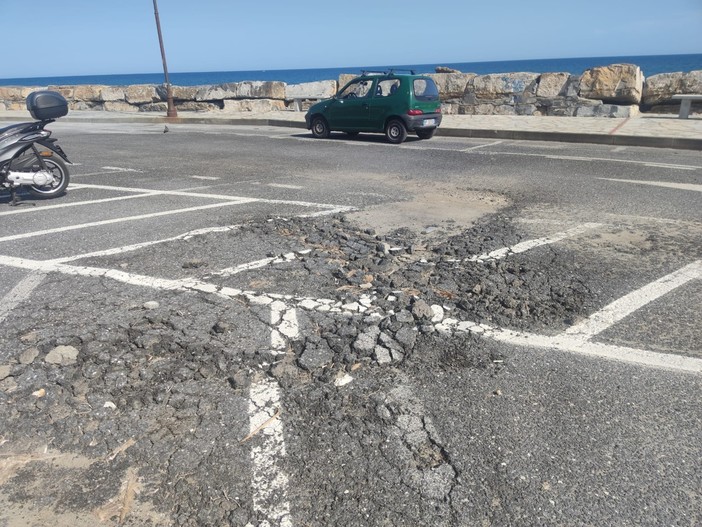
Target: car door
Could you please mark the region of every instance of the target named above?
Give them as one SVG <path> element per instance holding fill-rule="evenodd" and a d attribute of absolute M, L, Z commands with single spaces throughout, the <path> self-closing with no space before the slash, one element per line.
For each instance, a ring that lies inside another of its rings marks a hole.
<path fill-rule="evenodd" d="M 374 83 L 374 79 L 356 79 L 347 85 L 337 96 L 328 108 L 326 114 L 331 130 L 362 131 L 368 131 L 370 128 L 369 120 L 370 114 L 370 96 Z"/>
<path fill-rule="evenodd" d="M 383 131 L 388 117 L 397 113 L 397 107 L 400 102 L 401 96 L 401 79 L 396 77 L 378 78 L 373 94 L 370 107 L 370 114 L 369 119 L 372 130 L 377 131 Z"/>

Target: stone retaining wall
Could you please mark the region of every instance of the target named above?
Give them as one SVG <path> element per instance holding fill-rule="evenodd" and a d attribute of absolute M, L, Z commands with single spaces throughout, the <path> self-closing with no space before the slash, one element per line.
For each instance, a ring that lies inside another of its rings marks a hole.
<path fill-rule="evenodd" d="M 671 100 L 674 94 L 702 93 L 702 70 L 654 75 L 645 79 L 639 67 L 632 64 L 614 64 L 587 70 L 580 76 L 563 73 L 533 73 L 527 72 L 481 75 L 437 68 L 441 73 L 431 74 L 439 89 L 445 113 L 471 115 L 532 115 L 606 117 L 630 117 L 642 112 L 677 112 L 680 102 Z M 193 87 L 172 86 L 173 98 L 178 110 L 208 112 L 261 112 L 292 109 L 294 99 L 307 99 L 307 106 L 315 99 L 330 97 L 356 75 L 345 74 L 334 80 L 291 85 L 281 82 L 250 81 Z M 40 88 L 61 92 L 69 102 L 69 108 L 74 111 L 87 110 L 130 112 L 166 112 L 166 88 L 161 85 L 104 86 L 97 85 L 76 86 L 0 87 L 0 109 L 24 110 L 26 95 Z M 693 111 L 702 111 L 701 105 L 693 107 Z"/>

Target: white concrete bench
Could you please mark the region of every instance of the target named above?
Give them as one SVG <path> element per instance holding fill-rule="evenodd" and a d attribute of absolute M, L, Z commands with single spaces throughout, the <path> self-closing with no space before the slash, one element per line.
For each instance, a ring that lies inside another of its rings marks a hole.
<path fill-rule="evenodd" d="M 698 94 L 679 94 L 672 97 L 673 100 L 680 100 L 681 102 L 679 114 L 679 119 L 687 119 L 691 110 L 691 106 L 693 101 L 702 101 L 702 95 Z"/>

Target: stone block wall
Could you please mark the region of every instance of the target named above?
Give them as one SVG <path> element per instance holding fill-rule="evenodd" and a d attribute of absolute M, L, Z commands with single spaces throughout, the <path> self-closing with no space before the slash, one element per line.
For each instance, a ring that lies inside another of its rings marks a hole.
<path fill-rule="evenodd" d="M 532 115 L 598 117 L 634 117 L 641 111 L 658 112 L 668 111 L 677 113 L 680 103 L 671 99 L 674 94 L 702 94 L 702 70 L 656 75 L 646 79 L 638 66 L 631 64 L 615 64 L 589 69 L 579 76 L 563 72 L 538 74 L 526 72 L 482 75 L 454 72 L 432 74 L 441 94 L 445 113 L 469 115 Z"/>
<path fill-rule="evenodd" d="M 702 94 L 702 70 L 655 75 L 645 79 L 639 67 L 632 64 L 614 64 L 587 70 L 580 76 L 567 73 L 538 73 L 526 72 L 480 75 L 441 68 L 437 68 L 438 73 L 430 74 L 438 86 L 445 113 L 468 115 L 536 115 L 590 117 L 632 117 L 641 112 L 678 112 L 680 102 L 672 100 L 674 94 Z M 281 82 L 250 81 L 193 87 L 171 86 L 176 108 L 181 111 L 214 112 L 263 112 L 292 109 L 294 99 L 312 100 L 331 97 L 357 75 L 343 74 L 339 79 L 291 85 Z M 62 93 L 69 102 L 69 108 L 74 111 L 91 110 L 129 112 L 166 112 L 166 88 L 162 85 L 103 86 L 97 85 L 18 87 L 0 87 L 0 109 L 25 110 L 25 98 L 34 90 L 49 89 Z M 702 104 L 693 105 L 693 112 L 702 112 Z"/>

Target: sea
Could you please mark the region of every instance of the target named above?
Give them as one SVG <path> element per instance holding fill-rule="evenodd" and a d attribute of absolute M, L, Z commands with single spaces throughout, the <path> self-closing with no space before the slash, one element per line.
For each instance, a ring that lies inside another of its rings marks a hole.
<path fill-rule="evenodd" d="M 282 81 L 289 85 L 323 80 L 337 79 L 341 73 L 357 74 L 362 71 L 411 70 L 417 73 L 433 73 L 437 66 L 449 67 L 463 72 L 481 74 L 523 72 L 545 73 L 550 72 L 565 72 L 580 76 L 588 68 L 618 63 L 630 63 L 638 65 L 646 76 L 664 73 L 702 70 L 702 54 L 561 58 L 484 62 L 440 63 L 412 65 L 382 65 L 332 68 L 292 69 L 205 72 L 173 72 L 168 74 L 171 85 L 185 86 L 213 85 L 232 82 L 251 81 Z M 88 85 L 89 84 L 119 86 L 141 84 L 164 84 L 164 72 L 146 73 L 41 77 L 0 79 L 0 86 Z"/>

